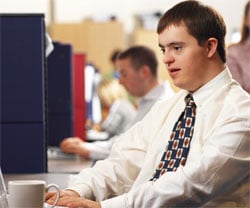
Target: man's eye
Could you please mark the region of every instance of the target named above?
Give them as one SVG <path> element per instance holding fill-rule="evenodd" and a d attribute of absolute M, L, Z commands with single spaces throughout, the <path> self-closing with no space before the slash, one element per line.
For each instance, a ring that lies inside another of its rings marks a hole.
<path fill-rule="evenodd" d="M 177 45 L 173 47 L 175 51 L 180 51 L 182 47 L 178 45 Z"/>
<path fill-rule="evenodd" d="M 162 53 L 165 53 L 165 50 L 166 49 L 162 48 L 160 49 Z"/>

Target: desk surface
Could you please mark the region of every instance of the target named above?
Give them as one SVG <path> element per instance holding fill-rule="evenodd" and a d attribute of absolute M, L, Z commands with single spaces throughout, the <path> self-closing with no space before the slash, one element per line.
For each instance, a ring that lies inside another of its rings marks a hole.
<path fill-rule="evenodd" d="M 63 189 L 67 187 L 68 183 L 69 173 L 40 173 L 38 174 L 3 174 L 4 182 L 5 180 L 6 187 L 8 186 L 8 182 L 12 180 L 42 180 L 46 181 L 46 184 L 50 184 L 53 183 L 58 185 L 60 189 Z"/>
<path fill-rule="evenodd" d="M 7 186 L 8 182 L 11 180 L 42 180 L 46 181 L 47 184 L 54 183 L 58 185 L 60 189 L 63 189 L 67 187 L 69 175 L 74 174 L 76 174 L 85 168 L 90 167 L 93 165 L 93 161 L 84 159 L 85 158 L 76 157 L 78 158 L 72 159 L 49 159 L 48 162 L 48 173 L 26 174 L 3 174 L 4 180 Z"/>
<path fill-rule="evenodd" d="M 85 158 L 78 157 L 74 159 L 49 159 L 48 162 L 48 172 L 51 173 L 77 173 L 84 169 L 93 165 L 93 161 L 84 159 Z"/>

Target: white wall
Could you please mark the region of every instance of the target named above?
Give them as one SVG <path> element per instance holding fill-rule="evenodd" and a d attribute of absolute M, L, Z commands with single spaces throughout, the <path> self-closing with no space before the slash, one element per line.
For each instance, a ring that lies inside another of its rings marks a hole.
<path fill-rule="evenodd" d="M 106 0 L 0 0 L 0 13 L 45 13 L 46 21 L 48 25 L 52 17 L 50 7 L 53 4 L 50 2 L 54 2 L 54 13 L 53 17 L 56 22 L 79 22 L 88 17 L 93 17 L 96 19 L 100 19 L 110 15 L 114 15 L 124 23 L 125 31 L 131 33 L 134 27 L 134 15 L 159 11 L 163 12 L 176 3 L 181 1 L 179 0 Z M 228 33 L 227 38 L 227 42 L 230 42 L 231 33 L 234 29 L 238 30 L 241 24 L 244 5 L 248 0 L 201 0 L 204 2 L 216 8 L 223 16 L 227 25 Z"/>
<path fill-rule="evenodd" d="M 0 13 L 45 13 L 47 17 L 50 17 L 49 6 L 49 0 L 8 0 L 0 0 Z"/>

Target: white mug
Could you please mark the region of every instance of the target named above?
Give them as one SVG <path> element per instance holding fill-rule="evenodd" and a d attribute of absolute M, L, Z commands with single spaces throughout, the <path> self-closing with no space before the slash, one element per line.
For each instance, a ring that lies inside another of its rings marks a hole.
<path fill-rule="evenodd" d="M 52 184 L 46 185 L 46 182 L 41 180 L 16 180 L 12 181 L 9 181 L 8 186 L 8 190 L 9 196 L 8 198 L 9 208 L 44 208 L 45 194 L 49 189 L 54 188 L 57 192 L 57 197 L 54 203 L 51 207 L 52 208 L 54 207 L 59 199 L 60 195 L 60 191 L 57 185 L 56 184 Z"/>

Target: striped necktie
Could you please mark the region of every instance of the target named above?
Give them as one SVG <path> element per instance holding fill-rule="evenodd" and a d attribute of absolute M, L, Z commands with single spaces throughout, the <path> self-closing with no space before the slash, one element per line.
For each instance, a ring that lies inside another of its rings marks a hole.
<path fill-rule="evenodd" d="M 196 106 L 193 99 L 192 94 L 188 94 L 185 98 L 186 106 L 184 110 L 181 114 L 178 120 L 175 124 L 172 132 L 169 139 L 167 148 L 166 149 L 161 159 L 160 163 L 156 169 L 154 174 L 150 181 L 154 181 L 156 180 L 167 171 L 176 171 L 180 164 L 184 167 L 189 150 L 189 148 L 193 133 L 194 129 L 195 118 L 196 110 Z"/>

